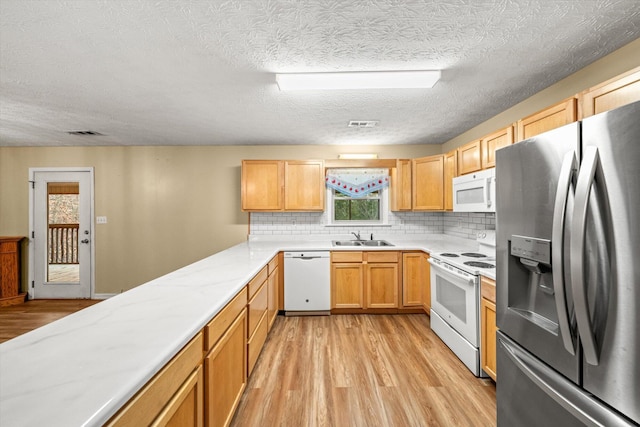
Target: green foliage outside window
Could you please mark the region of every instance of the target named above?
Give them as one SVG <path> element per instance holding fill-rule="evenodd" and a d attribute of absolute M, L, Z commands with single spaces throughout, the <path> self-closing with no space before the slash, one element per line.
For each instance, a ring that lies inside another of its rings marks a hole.
<path fill-rule="evenodd" d="M 374 192 L 363 198 L 351 198 L 340 193 L 335 193 L 334 198 L 334 219 L 337 221 L 380 221 L 380 200 L 378 192 Z"/>

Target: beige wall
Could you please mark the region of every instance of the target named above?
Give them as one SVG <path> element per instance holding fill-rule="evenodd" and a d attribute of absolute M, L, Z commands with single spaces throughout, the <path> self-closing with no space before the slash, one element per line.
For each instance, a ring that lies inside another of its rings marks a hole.
<path fill-rule="evenodd" d="M 30 147 L 24 148 L 0 147 L 0 235 L 27 235 L 29 231 L 28 171 L 30 167 L 95 167 L 95 216 L 107 216 L 109 223 L 95 225 L 96 262 L 96 293 L 114 293 L 126 290 L 245 240 L 248 231 L 247 214 L 240 211 L 240 165 L 242 159 L 335 159 L 340 152 L 375 152 L 382 158 L 411 158 L 440 153 L 440 146 L 406 145 L 402 146 L 347 147 L 343 146 L 221 146 L 196 147 L 192 146 L 150 147 Z"/>
<path fill-rule="evenodd" d="M 445 153 L 462 145 L 494 132 L 516 122 L 520 118 L 526 117 L 600 83 L 634 68 L 640 66 L 640 38 L 610 54 L 527 99 L 475 127 L 448 141 L 442 145 L 442 153 Z"/>

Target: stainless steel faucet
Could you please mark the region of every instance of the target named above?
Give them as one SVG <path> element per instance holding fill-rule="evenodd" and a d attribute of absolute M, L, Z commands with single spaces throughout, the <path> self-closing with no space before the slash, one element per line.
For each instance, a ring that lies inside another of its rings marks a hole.
<path fill-rule="evenodd" d="M 356 238 L 356 240 L 361 240 L 360 234 L 359 232 L 355 233 L 357 232 L 351 232 L 351 234 L 353 234 Z"/>

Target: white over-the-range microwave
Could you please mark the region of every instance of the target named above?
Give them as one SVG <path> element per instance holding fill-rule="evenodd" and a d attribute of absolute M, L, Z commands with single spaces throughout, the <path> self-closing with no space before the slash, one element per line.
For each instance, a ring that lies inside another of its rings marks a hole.
<path fill-rule="evenodd" d="M 496 195 L 495 174 L 495 168 L 489 169 L 456 177 L 453 180 L 453 210 L 456 212 L 495 212 L 495 199 Z"/>

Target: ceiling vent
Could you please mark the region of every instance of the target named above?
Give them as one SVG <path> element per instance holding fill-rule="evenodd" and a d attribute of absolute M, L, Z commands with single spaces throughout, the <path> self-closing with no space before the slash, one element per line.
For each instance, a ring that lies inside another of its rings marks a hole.
<path fill-rule="evenodd" d="M 86 131 L 68 131 L 67 133 L 71 135 L 88 136 L 104 136 L 104 134 L 101 134 L 101 133 L 89 130 L 84 130 Z"/>
<path fill-rule="evenodd" d="M 372 128 L 377 126 L 379 122 L 379 121 L 372 120 L 368 121 L 357 121 L 353 120 L 349 122 L 348 127 L 357 128 Z"/>

